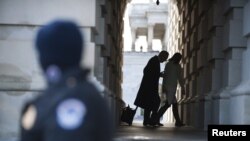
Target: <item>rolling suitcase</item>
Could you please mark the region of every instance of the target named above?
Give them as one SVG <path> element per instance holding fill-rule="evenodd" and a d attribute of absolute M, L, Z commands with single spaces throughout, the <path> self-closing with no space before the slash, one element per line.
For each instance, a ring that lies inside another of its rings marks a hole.
<path fill-rule="evenodd" d="M 137 107 L 134 109 L 132 109 L 128 104 L 128 106 L 122 109 L 121 120 L 123 122 L 129 123 L 127 124 L 130 126 L 131 126 L 135 115 L 136 111 L 138 107 Z"/>

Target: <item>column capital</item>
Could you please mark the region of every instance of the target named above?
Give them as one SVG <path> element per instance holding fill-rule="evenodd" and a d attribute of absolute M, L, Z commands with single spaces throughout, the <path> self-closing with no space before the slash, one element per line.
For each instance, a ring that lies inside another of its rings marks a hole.
<path fill-rule="evenodd" d="M 132 46 L 131 51 L 134 52 L 135 50 L 135 42 L 137 37 L 136 32 L 136 28 L 131 28 L 132 40 Z"/>

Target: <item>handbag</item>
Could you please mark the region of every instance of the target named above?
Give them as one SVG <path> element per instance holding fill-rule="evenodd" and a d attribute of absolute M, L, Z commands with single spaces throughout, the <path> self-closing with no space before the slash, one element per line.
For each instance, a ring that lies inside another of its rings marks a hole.
<path fill-rule="evenodd" d="M 136 112 L 138 107 L 137 107 L 134 109 L 132 109 L 128 104 L 128 106 L 123 108 L 122 111 L 121 117 L 121 121 L 126 123 L 130 126 L 131 126 Z"/>

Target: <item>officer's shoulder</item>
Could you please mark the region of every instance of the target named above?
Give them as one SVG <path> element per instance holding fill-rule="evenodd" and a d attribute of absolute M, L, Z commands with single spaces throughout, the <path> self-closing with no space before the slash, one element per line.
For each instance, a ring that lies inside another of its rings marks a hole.
<path fill-rule="evenodd" d="M 33 99 L 32 103 L 38 107 L 40 106 L 44 106 L 44 103 L 46 103 L 52 99 L 55 92 L 54 90 L 46 89 L 46 90 L 40 93 L 37 97 Z"/>
<path fill-rule="evenodd" d="M 80 100 L 81 99 L 87 103 L 90 103 L 88 104 L 92 105 L 94 100 L 96 102 L 99 103 L 99 105 L 101 105 L 106 102 L 105 101 L 100 90 L 99 91 L 97 87 L 93 82 L 89 81 L 85 81 L 85 82 L 80 84 L 77 89 L 76 91 L 78 91 L 77 96 Z M 93 102 L 90 102 L 91 101 Z"/>
<path fill-rule="evenodd" d="M 95 94 L 99 94 L 100 93 L 95 85 L 90 81 L 87 80 L 81 83 L 80 84 L 78 88 L 79 89 L 84 92 Z"/>
<path fill-rule="evenodd" d="M 41 92 L 41 93 L 37 95 L 31 99 L 27 101 L 26 102 L 22 108 L 22 113 L 26 112 L 29 108 L 31 106 L 35 107 L 33 106 L 37 107 L 37 105 L 40 105 L 38 103 L 43 99 L 45 98 L 42 98 L 46 95 L 42 94 L 45 92 Z"/>
<path fill-rule="evenodd" d="M 22 116 L 25 117 L 25 115 L 30 115 L 30 113 L 32 113 L 36 119 L 37 112 L 38 113 L 41 113 L 41 110 L 45 109 L 45 106 L 46 108 L 48 102 L 52 99 L 51 95 L 48 92 L 48 90 L 44 90 L 46 91 L 39 92 L 41 93 L 32 99 L 26 102 L 22 109 Z"/>

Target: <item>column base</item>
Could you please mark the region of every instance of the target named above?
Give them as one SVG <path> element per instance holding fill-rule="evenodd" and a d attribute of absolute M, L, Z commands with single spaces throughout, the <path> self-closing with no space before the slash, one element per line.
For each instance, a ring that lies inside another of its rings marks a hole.
<path fill-rule="evenodd" d="M 250 81 L 245 81 L 247 82 L 243 82 L 230 92 L 231 97 L 230 98 L 230 113 L 228 113 L 230 117 L 230 124 L 250 124 L 250 114 L 249 110 L 250 104 Z"/>

